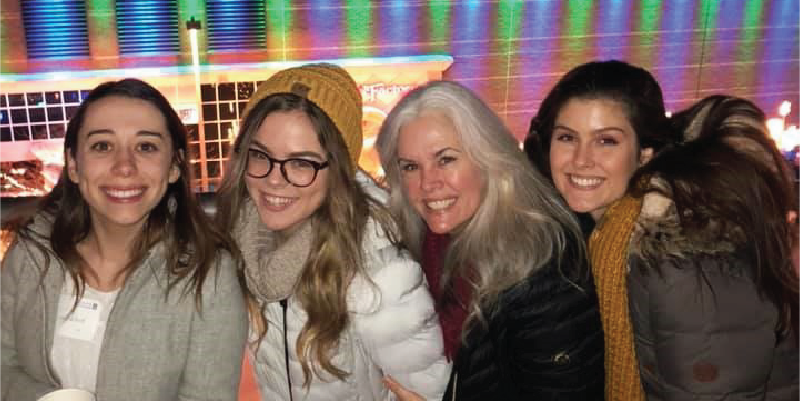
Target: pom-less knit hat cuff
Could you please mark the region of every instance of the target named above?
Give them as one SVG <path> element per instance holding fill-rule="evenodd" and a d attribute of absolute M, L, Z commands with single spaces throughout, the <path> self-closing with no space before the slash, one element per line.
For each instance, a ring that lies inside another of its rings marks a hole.
<path fill-rule="evenodd" d="M 263 99 L 273 94 L 282 93 L 292 93 L 306 98 L 311 101 L 327 114 L 339 130 L 345 143 L 354 167 L 357 167 L 362 145 L 362 103 L 361 94 L 356 83 L 348 73 L 342 68 L 332 64 L 322 63 L 320 64 L 309 64 L 280 71 L 273 75 L 266 81 L 261 83 L 250 99 L 243 114 L 242 120 L 246 119 L 249 112 Z"/>

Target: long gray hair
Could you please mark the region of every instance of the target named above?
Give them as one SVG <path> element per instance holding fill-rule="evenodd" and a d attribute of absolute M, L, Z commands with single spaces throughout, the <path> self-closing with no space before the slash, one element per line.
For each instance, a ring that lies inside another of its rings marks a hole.
<path fill-rule="evenodd" d="M 501 292 L 526 278 L 554 258 L 560 260 L 568 242 L 575 243 L 582 259 L 585 253 L 580 229 L 572 214 L 546 179 L 533 167 L 516 140 L 498 116 L 470 90 L 454 82 L 433 81 L 412 91 L 398 103 L 384 122 L 377 139 L 377 147 L 390 191 L 389 207 L 397 221 L 404 243 L 418 260 L 422 259 L 421 246 L 426 224 L 412 206 L 402 181 L 398 160 L 398 144 L 400 132 L 404 125 L 423 115 L 432 114 L 447 118 L 453 125 L 467 157 L 481 171 L 484 187 L 483 200 L 473 216 L 458 232 L 453 232 L 443 268 L 442 288 L 448 288 L 453 277 L 462 276 L 470 281 L 474 294 L 468 307 L 469 315 L 467 322 L 483 321 L 482 308 L 492 307 Z"/>

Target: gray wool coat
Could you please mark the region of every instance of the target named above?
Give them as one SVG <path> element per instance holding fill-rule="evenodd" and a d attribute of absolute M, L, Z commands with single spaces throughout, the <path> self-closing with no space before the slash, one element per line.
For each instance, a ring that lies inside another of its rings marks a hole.
<path fill-rule="evenodd" d="M 685 238 L 678 229 L 675 211 L 670 200 L 650 193 L 646 197 L 631 246 L 630 267 L 627 282 L 636 349 L 644 389 L 648 400 L 799 400 L 799 353 L 797 332 L 781 339 L 776 335 L 775 328 L 779 318 L 778 308 L 759 294 L 755 285 L 753 269 L 731 241 L 719 238 Z"/>
<path fill-rule="evenodd" d="M 119 293 L 109 316 L 99 359 L 96 393 L 97 401 L 113 401 L 236 400 L 243 352 L 247 334 L 247 320 L 246 309 L 233 264 L 228 256 L 221 258 L 205 280 L 199 313 L 193 291 L 183 297 L 181 282 L 166 296 L 167 271 L 164 265 L 163 245 L 156 245 L 150 252 L 143 263 L 131 273 Z M 34 401 L 44 394 L 61 387 L 58 377 L 51 367 L 49 356 L 53 342 L 58 298 L 66 275 L 53 253 L 47 263 L 42 250 L 28 240 L 17 240 L 5 256 L 1 273 L 2 339 L 2 401 Z M 49 233 L 47 226 L 36 231 Z M 40 275 L 46 268 L 46 272 L 39 286 Z"/>

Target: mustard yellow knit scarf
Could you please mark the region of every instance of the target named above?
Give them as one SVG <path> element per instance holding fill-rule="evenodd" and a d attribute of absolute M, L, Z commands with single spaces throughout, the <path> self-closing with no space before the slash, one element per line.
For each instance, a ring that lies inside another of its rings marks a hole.
<path fill-rule="evenodd" d="M 626 196 L 609 207 L 591 236 L 589 246 L 592 269 L 600 304 L 605 346 L 605 400 L 610 401 L 641 401 L 645 399 L 640 379 L 639 370 L 634 348 L 634 339 L 632 325 L 630 318 L 626 280 L 627 265 L 630 240 L 642 206 L 642 200 Z"/>

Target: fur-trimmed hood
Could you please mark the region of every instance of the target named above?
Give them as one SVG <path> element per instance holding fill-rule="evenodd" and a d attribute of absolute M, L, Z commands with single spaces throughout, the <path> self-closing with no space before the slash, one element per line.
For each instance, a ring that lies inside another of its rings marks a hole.
<path fill-rule="evenodd" d="M 730 236 L 722 238 L 716 235 L 719 222 L 711 221 L 705 226 L 709 229 L 698 229 L 688 232 L 682 228 L 675 202 L 668 196 L 671 192 L 669 185 L 659 178 L 651 178 L 649 184 L 654 190 L 646 193 L 643 198 L 642 209 L 637 219 L 631 241 L 630 249 L 632 254 L 645 258 L 671 259 L 675 258 L 682 259 L 691 254 L 714 254 L 722 252 L 733 252 L 735 248 L 735 243 Z"/>

